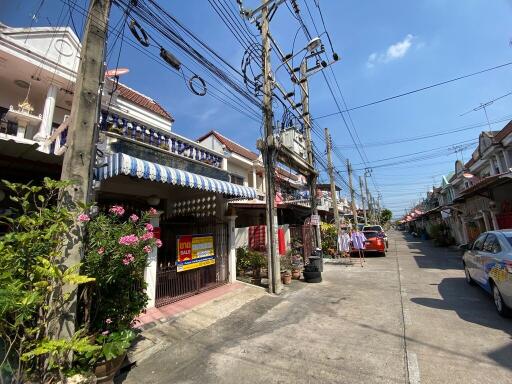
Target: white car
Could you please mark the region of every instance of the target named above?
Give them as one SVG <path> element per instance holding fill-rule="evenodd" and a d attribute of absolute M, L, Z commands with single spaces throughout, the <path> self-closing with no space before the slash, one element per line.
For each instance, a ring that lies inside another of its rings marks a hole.
<path fill-rule="evenodd" d="M 463 263 L 466 280 L 469 284 L 476 283 L 492 295 L 496 309 L 501 316 L 510 316 L 512 313 L 512 229 L 491 231 L 482 233 L 473 244 L 464 246 L 465 250 L 463 257 Z"/>

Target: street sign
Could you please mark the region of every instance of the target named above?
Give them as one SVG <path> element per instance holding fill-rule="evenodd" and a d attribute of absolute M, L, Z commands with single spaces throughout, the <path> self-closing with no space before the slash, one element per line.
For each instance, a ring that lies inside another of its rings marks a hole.
<path fill-rule="evenodd" d="M 320 223 L 320 216 L 318 215 L 311 215 L 311 222 L 310 220 L 311 225 L 318 226 Z"/>

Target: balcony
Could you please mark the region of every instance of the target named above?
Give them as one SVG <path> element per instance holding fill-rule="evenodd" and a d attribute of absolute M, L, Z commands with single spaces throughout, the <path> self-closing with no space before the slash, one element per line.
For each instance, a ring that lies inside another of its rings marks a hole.
<path fill-rule="evenodd" d="M 149 127 L 119 116 L 115 114 L 108 114 L 103 110 L 100 121 L 100 131 L 108 134 L 112 134 L 127 139 L 132 142 L 138 142 L 170 153 L 177 156 L 192 160 L 220 169 L 223 167 L 223 156 L 216 152 L 210 150 L 198 143 L 176 134 L 170 132 L 166 132 Z"/>
<path fill-rule="evenodd" d="M 17 109 L 11 105 L 8 110 L 3 109 L 5 114 L 0 123 L 0 136 L 4 139 L 12 139 L 19 142 L 32 143 L 36 140 L 34 138 L 37 132 L 42 119 L 42 115 L 34 115 L 32 106 L 26 101 L 19 104 Z"/>

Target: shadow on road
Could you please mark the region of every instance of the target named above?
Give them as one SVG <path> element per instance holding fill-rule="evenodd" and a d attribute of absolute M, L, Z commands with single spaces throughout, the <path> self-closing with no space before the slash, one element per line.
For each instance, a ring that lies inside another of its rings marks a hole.
<path fill-rule="evenodd" d="M 410 253 L 414 254 L 413 258 L 416 262 L 419 268 L 430 269 L 438 269 L 442 270 L 455 269 L 462 269 L 460 252 L 444 247 L 437 247 L 429 240 L 421 241 L 407 234 L 403 234 L 404 239 L 408 248 L 410 249 Z"/>
<path fill-rule="evenodd" d="M 444 278 L 438 286 L 438 288 L 441 298 L 411 298 L 411 301 L 417 304 L 432 308 L 450 311 L 454 311 L 462 320 L 490 328 L 500 330 L 512 337 L 512 320 L 500 317 L 496 312 L 491 297 L 479 287 L 470 286 L 466 283 L 464 278 Z M 488 353 L 488 356 L 502 366 L 512 370 L 512 344 Z"/>

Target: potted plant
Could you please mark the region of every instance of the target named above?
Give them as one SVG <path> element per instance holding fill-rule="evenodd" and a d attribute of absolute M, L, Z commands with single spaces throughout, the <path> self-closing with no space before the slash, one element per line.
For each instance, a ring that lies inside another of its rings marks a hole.
<path fill-rule="evenodd" d="M 291 254 L 292 253 L 288 252 L 286 254 L 281 256 L 280 265 L 281 263 L 281 275 L 282 283 L 286 285 L 291 284 L 292 274 L 291 275 L 292 263 Z"/>
<path fill-rule="evenodd" d="M 249 269 L 251 265 L 251 261 L 249 257 L 248 249 L 245 245 L 244 247 L 238 247 L 236 250 L 236 260 L 237 274 L 240 276 L 244 276 L 247 270 L 248 269 Z"/>
<path fill-rule="evenodd" d="M 252 280 L 255 285 L 261 285 L 261 270 L 267 263 L 266 257 L 264 253 L 253 249 L 248 249 L 248 257 L 250 265 L 252 269 L 253 276 Z"/>
<path fill-rule="evenodd" d="M 292 279 L 300 279 L 300 275 L 302 267 L 302 256 L 296 253 L 291 255 L 292 268 L 291 271 L 292 275 Z"/>
<path fill-rule="evenodd" d="M 120 368 L 125 358 L 128 349 L 136 336 L 135 332 L 131 329 L 127 329 L 122 331 L 99 335 L 96 339 L 97 344 L 101 345 L 101 349 L 91 354 L 92 361 L 95 361 L 95 366 L 94 373 L 97 379 L 97 383 L 112 383 L 116 373 Z"/>

